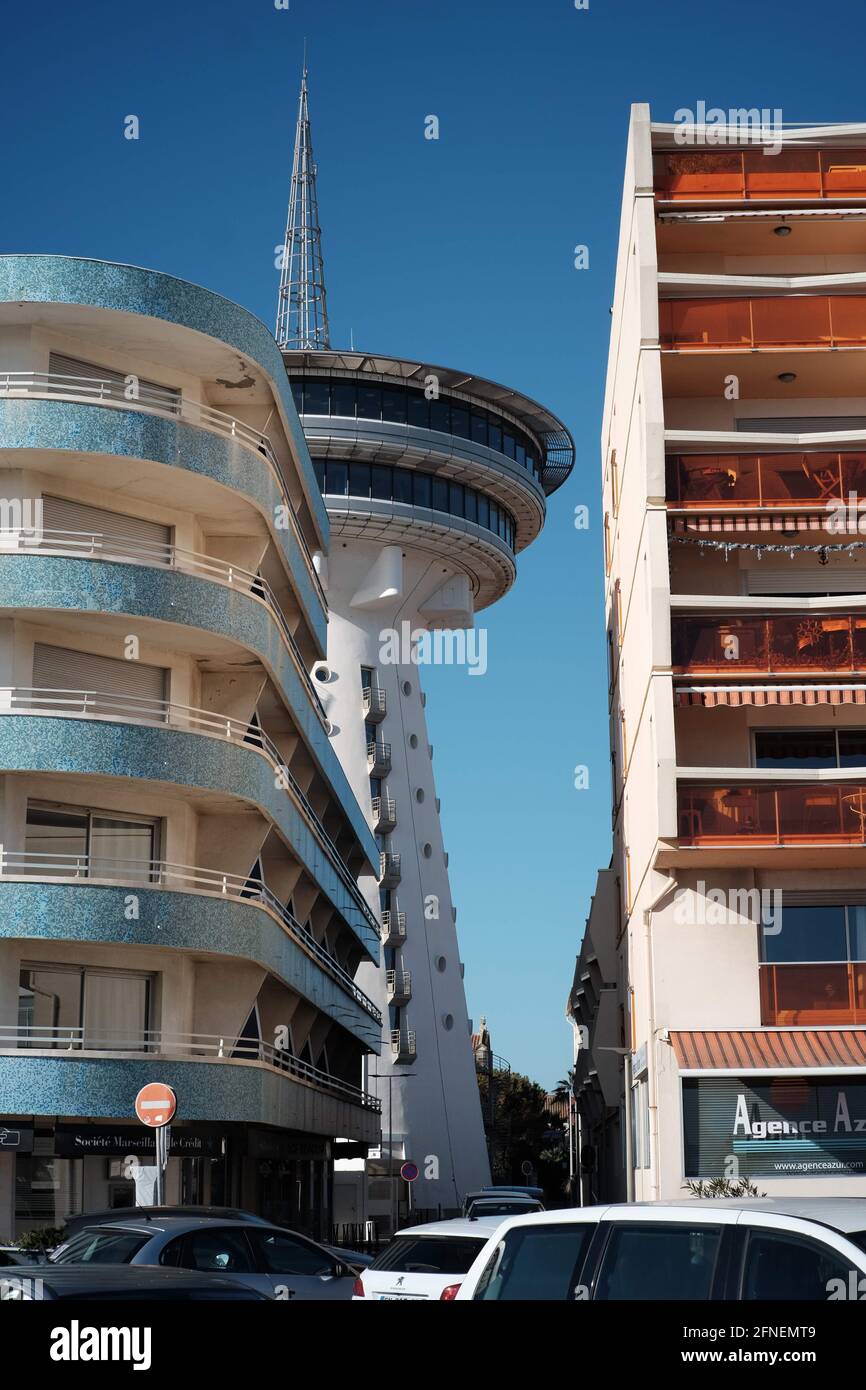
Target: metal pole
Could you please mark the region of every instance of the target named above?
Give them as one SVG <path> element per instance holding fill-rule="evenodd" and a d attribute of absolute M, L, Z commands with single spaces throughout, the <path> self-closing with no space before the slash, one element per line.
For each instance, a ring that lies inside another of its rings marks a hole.
<path fill-rule="evenodd" d="M 630 1050 L 626 1050 L 624 1054 L 624 1066 L 623 1070 L 625 1091 L 625 1137 L 626 1159 L 626 1200 L 633 1203 L 635 1195 L 635 1178 L 633 1157 L 634 1151 L 634 1141 L 632 1121 L 632 1059 Z"/>
<path fill-rule="evenodd" d="M 164 1179 L 165 1167 L 166 1136 L 167 1126 L 161 1126 L 156 1131 L 156 1205 L 161 1206 L 165 1204 L 165 1183 Z"/>

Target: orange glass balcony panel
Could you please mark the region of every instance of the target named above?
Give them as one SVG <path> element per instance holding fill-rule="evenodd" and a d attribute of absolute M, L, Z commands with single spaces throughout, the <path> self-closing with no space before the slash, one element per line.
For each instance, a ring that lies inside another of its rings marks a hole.
<path fill-rule="evenodd" d="M 664 152 L 654 156 L 655 193 L 658 197 L 667 200 L 698 198 L 718 198 L 741 199 L 744 193 L 744 181 L 741 151 L 711 151 L 685 150 L 674 152 Z"/>
<path fill-rule="evenodd" d="M 745 299 L 684 299 L 659 301 L 660 344 L 664 347 L 685 350 L 715 350 L 750 347 L 824 347 L 866 344 L 866 295 L 815 296 L 792 295 L 786 296 Z"/>
<path fill-rule="evenodd" d="M 848 675 L 866 669 L 866 617 L 844 614 L 821 615 L 801 614 L 772 617 L 723 618 L 674 616 L 672 620 L 672 669 L 675 674 L 778 675 L 827 673 Z"/>
<path fill-rule="evenodd" d="M 780 195 L 818 199 L 822 193 L 819 152 L 814 150 L 794 149 L 782 150 L 772 155 L 766 155 L 760 147 L 742 152 L 746 197 L 757 197 L 768 198 Z"/>
<path fill-rule="evenodd" d="M 822 182 L 825 196 L 857 196 L 866 194 L 866 148 L 828 151 L 821 151 Z"/>
<path fill-rule="evenodd" d="M 666 461 L 668 503 L 681 506 L 770 506 L 813 505 L 846 499 L 852 491 L 866 500 L 866 453 L 795 452 L 760 455 L 669 455 Z"/>
<path fill-rule="evenodd" d="M 866 149 L 823 149 L 788 148 L 769 155 L 760 147 L 741 150 L 684 149 L 657 153 L 654 157 L 654 182 L 656 198 L 663 201 L 690 200 L 739 201 L 785 199 L 816 201 L 825 198 L 848 198 L 866 195 Z"/>
<path fill-rule="evenodd" d="M 681 348 L 718 348 L 751 346 L 753 340 L 750 311 L 750 301 L 746 299 L 717 298 L 694 300 L 690 299 L 662 300 L 659 305 L 660 339 L 662 346 Z"/>
<path fill-rule="evenodd" d="M 761 1020 L 763 1025 L 779 1027 L 853 1025 L 866 1023 L 866 996 L 863 991 L 866 980 L 866 965 L 857 962 L 769 964 L 760 966 Z"/>
<path fill-rule="evenodd" d="M 866 844 L 866 785 L 814 783 L 790 785 L 682 786 L 678 789 L 678 836 L 681 844 L 702 845 L 749 843 L 778 845 L 804 843 Z"/>

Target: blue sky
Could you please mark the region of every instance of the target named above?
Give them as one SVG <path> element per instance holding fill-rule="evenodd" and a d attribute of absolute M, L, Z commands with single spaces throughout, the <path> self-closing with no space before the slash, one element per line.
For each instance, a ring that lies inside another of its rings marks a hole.
<path fill-rule="evenodd" d="M 562 0 L 292 0 L 286 12 L 267 0 L 118 4 L 113 0 L 46 1 L 7 12 L 0 102 L 4 155 L 0 251 L 58 252 L 134 262 L 196 281 L 248 306 L 272 327 L 277 284 L 273 249 L 283 236 L 302 45 L 309 39 L 310 93 L 333 342 L 436 361 L 496 378 L 544 401 L 567 421 L 578 444 L 574 477 L 552 500 L 546 530 L 524 558 L 512 593 L 480 618 L 489 632 L 489 672 L 481 679 L 451 668 L 427 671 L 428 711 L 471 1015 L 487 1015 L 496 1052 L 546 1085 L 556 1083 L 571 1059 L 564 1005 L 597 867 L 610 859 L 609 788 L 599 512 L 599 436 L 628 104 L 648 100 L 657 120 L 696 105 L 781 107 L 786 121 L 862 119 L 864 7 L 849 0 L 762 6 L 748 0 L 703 7 L 690 0 L 591 0 L 588 12 Z M 589 765 L 590 790 L 573 789 L 574 765 Z M 591 509 L 590 532 L 573 529 L 577 504 Z M 573 247 L 589 246 L 589 270 L 573 269 Z M 440 117 L 440 140 L 422 138 L 428 114 Z M 139 116 L 140 140 L 123 139 L 123 120 Z"/>

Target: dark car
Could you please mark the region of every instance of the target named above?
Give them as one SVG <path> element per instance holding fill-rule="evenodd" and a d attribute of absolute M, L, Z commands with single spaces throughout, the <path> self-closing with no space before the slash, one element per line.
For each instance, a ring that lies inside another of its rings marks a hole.
<path fill-rule="evenodd" d="M 238 1281 L 217 1273 L 117 1265 L 64 1265 L 40 1264 L 0 1276 L 0 1301 L 98 1300 L 107 1301 L 267 1301 L 267 1295 Z"/>

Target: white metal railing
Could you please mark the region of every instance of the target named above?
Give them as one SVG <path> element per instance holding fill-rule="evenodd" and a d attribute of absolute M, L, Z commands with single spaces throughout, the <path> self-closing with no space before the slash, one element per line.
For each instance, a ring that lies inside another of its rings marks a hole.
<path fill-rule="evenodd" d="M 359 1006 L 378 1022 L 382 1020 L 379 1009 L 328 951 L 317 942 L 311 932 L 299 923 L 261 879 L 157 860 L 131 860 L 87 854 L 64 854 L 28 851 L 11 851 L 3 847 L 0 851 L 0 880 L 74 881 L 114 886 L 131 886 L 216 895 L 236 901 L 257 904 L 269 910 L 297 944 L 323 968 Z"/>
<path fill-rule="evenodd" d="M 168 727 L 227 740 L 263 754 L 279 777 L 279 785 L 290 794 L 350 895 L 370 927 L 377 932 L 378 924 L 344 859 L 297 780 L 283 761 L 280 751 L 268 734 L 246 722 L 208 711 L 164 701 L 90 691 L 41 688 L 0 687 L 0 714 L 19 714 L 92 719 Z"/>
<path fill-rule="evenodd" d="M 408 997 L 411 993 L 411 971 L 405 971 L 387 970 L 386 975 L 386 987 L 389 993 Z"/>
<path fill-rule="evenodd" d="M 113 563 L 142 564 L 149 567 L 171 569 L 238 589 L 263 603 L 278 627 L 281 636 L 323 727 L 328 728 L 328 719 L 313 681 L 304 663 L 300 650 L 271 587 L 259 575 L 220 559 L 172 545 L 146 542 L 133 538 L 108 536 L 102 533 L 40 529 L 32 531 L 0 531 L 0 554 L 13 552 L 46 554 L 104 560 Z"/>
<path fill-rule="evenodd" d="M 389 762 L 391 757 L 391 743 L 378 740 L 370 742 L 367 746 L 367 752 L 368 760 L 374 764 L 383 764 Z"/>
<path fill-rule="evenodd" d="M 166 391 L 156 391 L 139 386 L 134 397 L 129 397 L 125 386 L 107 379 L 72 376 L 54 373 L 0 372 L 0 396 L 42 399 L 62 399 L 134 411 L 144 411 L 195 425 L 236 441 L 265 458 L 280 487 L 293 532 L 322 609 L 328 608 L 324 592 L 307 543 L 298 521 L 286 478 L 268 435 L 230 415 L 215 408 Z"/>
<path fill-rule="evenodd" d="M 401 855 L 388 852 L 380 852 L 380 878 L 399 876 L 401 868 Z"/>
<path fill-rule="evenodd" d="M 403 1031 L 398 1029 L 391 1031 L 391 1051 L 396 1053 L 403 1052 L 409 1054 L 414 1055 L 416 1050 L 416 1036 L 414 1030 Z"/>
<path fill-rule="evenodd" d="M 366 686 L 363 690 L 363 708 L 366 713 L 384 715 L 386 714 L 386 695 L 384 690 L 378 687 Z"/>
<path fill-rule="evenodd" d="M 20 1051 L 141 1054 L 176 1059 L 200 1058 L 244 1062 L 260 1062 L 282 1073 L 292 1074 L 295 1078 L 342 1096 L 374 1111 L 381 1110 L 381 1102 L 374 1096 L 260 1039 L 204 1034 L 168 1034 L 158 1030 L 143 1030 L 129 1034 L 108 1033 L 90 1027 L 72 1026 L 45 1027 L 30 1025 L 13 1028 L 0 1028 L 0 1054 Z"/>
<path fill-rule="evenodd" d="M 373 819 L 375 823 L 384 822 L 392 823 L 396 821 L 396 802 L 394 798 L 388 797 L 374 797 L 372 800 L 372 809 Z"/>
<path fill-rule="evenodd" d="M 406 913 L 402 911 L 382 910 L 382 934 L 383 938 L 393 935 L 406 936 Z"/>

